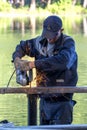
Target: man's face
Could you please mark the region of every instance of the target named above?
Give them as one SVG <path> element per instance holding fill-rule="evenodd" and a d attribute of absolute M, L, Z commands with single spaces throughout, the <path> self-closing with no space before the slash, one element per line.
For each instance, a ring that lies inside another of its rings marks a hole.
<path fill-rule="evenodd" d="M 57 41 L 61 34 L 61 30 L 59 30 L 55 37 L 51 39 L 46 38 L 48 39 L 46 40 L 50 43 L 55 43 Z"/>

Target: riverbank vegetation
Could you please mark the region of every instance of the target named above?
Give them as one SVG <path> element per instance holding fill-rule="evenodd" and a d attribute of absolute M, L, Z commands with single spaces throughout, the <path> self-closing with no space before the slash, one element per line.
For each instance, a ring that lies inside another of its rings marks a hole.
<path fill-rule="evenodd" d="M 38 14 L 38 15 L 42 14 L 44 15 L 48 13 L 57 14 L 65 15 L 68 14 L 72 14 L 70 15 L 77 14 L 87 14 L 87 0 L 79 0 L 79 3 L 78 0 L 0 0 L 0 12 L 3 13 L 1 12 L 7 13 L 9 12 L 15 14 L 16 12 L 16 14 L 20 13 L 25 14 Z"/>

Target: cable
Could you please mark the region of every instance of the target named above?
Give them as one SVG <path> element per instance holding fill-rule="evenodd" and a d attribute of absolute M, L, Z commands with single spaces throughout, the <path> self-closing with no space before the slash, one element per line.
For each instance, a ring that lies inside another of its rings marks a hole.
<path fill-rule="evenodd" d="M 13 76 L 15 72 L 15 70 L 14 70 L 10 78 L 9 79 L 8 83 L 7 84 L 7 89 Z"/>

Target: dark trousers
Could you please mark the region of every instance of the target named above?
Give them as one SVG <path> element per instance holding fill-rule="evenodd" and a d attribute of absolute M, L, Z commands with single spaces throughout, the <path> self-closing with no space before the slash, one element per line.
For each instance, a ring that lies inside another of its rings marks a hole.
<path fill-rule="evenodd" d="M 72 100 L 70 101 L 57 101 L 47 100 L 43 98 L 41 98 L 40 103 L 40 125 L 44 125 L 59 124 L 71 124 L 73 119 L 73 107 L 75 103 L 76 102 Z"/>

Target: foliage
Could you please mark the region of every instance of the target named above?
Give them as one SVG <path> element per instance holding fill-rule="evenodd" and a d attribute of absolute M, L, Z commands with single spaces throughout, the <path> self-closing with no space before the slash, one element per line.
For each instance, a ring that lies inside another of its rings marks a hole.
<path fill-rule="evenodd" d="M 0 0 L 0 11 L 10 11 L 11 9 L 11 5 L 9 3 L 5 2 L 3 2 Z"/>
<path fill-rule="evenodd" d="M 60 1 L 59 1 L 55 3 L 48 5 L 47 10 L 50 12 L 58 14 L 64 14 L 62 15 L 67 14 L 80 14 L 87 13 L 87 10 L 85 9 L 80 5 L 74 5 L 76 6 L 72 5 L 72 4 L 71 0 L 68 0 L 64 1 L 66 0 L 62 0 Z"/>
<path fill-rule="evenodd" d="M 47 8 L 50 12 L 55 13 L 60 13 L 58 12 L 62 13 L 63 12 L 71 9 L 71 2 L 68 0 L 66 0 L 66 3 L 64 0 L 60 0 L 62 1 L 59 1 L 48 6 Z"/>
<path fill-rule="evenodd" d="M 23 13 L 27 14 L 26 13 L 35 14 L 39 12 L 41 14 L 43 12 L 47 14 L 48 12 L 50 13 L 63 15 L 72 13 L 73 14 L 82 14 L 86 13 L 85 14 L 87 13 L 87 9 L 83 8 L 80 3 L 77 3 L 77 5 L 72 5 L 72 0 L 51 0 L 51 4 L 47 4 L 47 2 L 42 1 L 41 3 L 41 0 L 36 0 L 36 10 L 32 10 L 32 12 L 28 12 L 31 10 L 29 10 L 30 6 L 29 8 L 29 3 L 28 3 L 24 6 L 20 6 L 16 7 L 14 4 L 14 6 L 8 3 L 9 2 L 4 2 L 1 0 L 0 1 L 0 11 L 6 11 L 6 12 L 14 10 L 15 13 Z"/>

